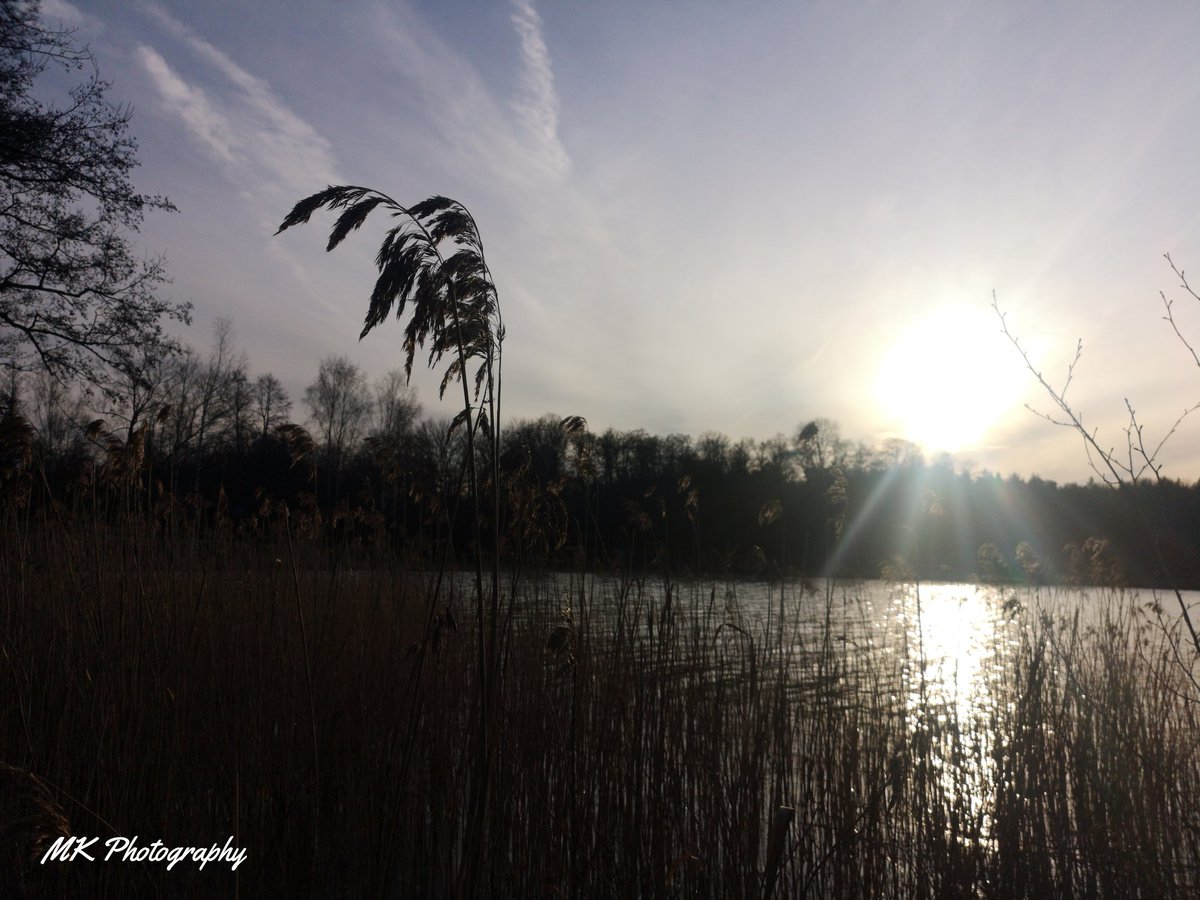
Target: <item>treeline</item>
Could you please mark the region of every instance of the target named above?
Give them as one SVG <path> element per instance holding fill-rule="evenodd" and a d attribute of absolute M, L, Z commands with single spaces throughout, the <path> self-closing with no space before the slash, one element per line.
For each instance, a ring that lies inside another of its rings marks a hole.
<path fill-rule="evenodd" d="M 593 432 L 581 418 L 550 415 L 507 424 L 501 441 L 502 553 L 508 562 L 751 575 L 791 574 L 1149 585 L 1162 583 L 1160 559 L 1183 585 L 1200 585 L 1200 487 L 1169 481 L 1114 490 L 1102 484 L 1070 485 L 961 471 L 946 458 L 928 461 L 913 444 L 892 440 L 879 447 L 846 441 L 830 419 L 806 423 L 789 435 L 735 441 L 721 434 L 657 436 L 638 430 Z M 225 527 L 261 535 L 287 521 L 353 542 L 385 540 L 417 562 L 469 547 L 463 433 L 448 420 L 423 416 L 418 400 L 398 369 L 372 382 L 344 356 L 323 359 L 300 404 L 295 404 L 274 375 L 251 373 L 226 321 L 218 321 L 210 349 L 146 359 L 139 370 L 91 401 L 48 376 L 10 376 L 4 393 L 0 476 L 9 505 L 84 504 L 92 513 L 158 516 L 168 527 Z"/>

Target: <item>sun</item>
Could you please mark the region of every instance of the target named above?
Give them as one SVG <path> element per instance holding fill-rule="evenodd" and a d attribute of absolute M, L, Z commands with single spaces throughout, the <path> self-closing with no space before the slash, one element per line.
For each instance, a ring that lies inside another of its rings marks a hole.
<path fill-rule="evenodd" d="M 1011 348 L 1006 345 L 994 320 L 984 312 L 958 306 L 943 306 L 900 333 L 881 358 L 874 386 L 875 399 L 890 430 L 932 452 L 955 452 L 979 447 L 991 427 L 1017 403 L 1022 384 L 1013 362 Z"/>

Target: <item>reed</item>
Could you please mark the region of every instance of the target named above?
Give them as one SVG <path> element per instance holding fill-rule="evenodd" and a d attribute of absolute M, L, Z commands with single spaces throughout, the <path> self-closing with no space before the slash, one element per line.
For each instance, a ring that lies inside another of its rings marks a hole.
<path fill-rule="evenodd" d="M 479 677 L 472 617 L 474 578 L 413 572 L 373 544 L 333 543 L 293 521 L 287 530 L 250 541 L 219 529 L 190 534 L 132 517 L 104 518 L 81 508 L 8 513 L 11 538 L 0 547 L 1 759 L 38 777 L 77 835 L 140 835 L 176 846 L 233 840 L 250 854 L 242 867 L 56 863 L 39 869 L 44 896 L 246 896 L 511 897 L 1194 896 L 1198 887 L 1200 758 L 1190 686 L 1151 610 L 1132 610 L 1115 598 L 1089 618 L 1042 612 L 1032 596 L 1000 635 L 1010 662 L 989 675 L 998 704 L 970 711 L 921 692 L 913 654 L 853 637 L 880 616 L 856 585 L 776 585 L 766 609 L 748 609 L 734 585 L 685 583 L 625 574 L 554 580 L 532 573 L 507 587 L 516 599 L 493 689 L 488 839 L 475 859 L 472 786 Z"/>

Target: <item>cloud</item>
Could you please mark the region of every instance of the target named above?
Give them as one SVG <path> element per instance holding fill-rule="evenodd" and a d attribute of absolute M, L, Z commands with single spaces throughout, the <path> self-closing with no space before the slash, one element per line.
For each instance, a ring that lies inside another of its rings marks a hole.
<path fill-rule="evenodd" d="M 103 31 L 103 22 L 96 17 L 82 11 L 66 0 L 42 0 L 40 11 L 40 17 L 43 22 L 52 23 L 57 20 L 68 27 L 85 30 L 89 38 Z"/>
<path fill-rule="evenodd" d="M 380 41 L 379 57 L 400 76 L 389 81 L 407 96 L 418 97 L 421 108 L 421 126 L 407 125 L 405 135 L 429 142 L 423 153 L 438 160 L 448 173 L 470 173 L 483 184 L 526 187 L 529 180 L 509 114 L 497 105 L 483 79 L 458 50 L 442 40 L 432 28 L 405 5 L 375 5 L 375 19 L 370 29 Z"/>
<path fill-rule="evenodd" d="M 513 98 L 497 96 L 492 80 L 484 77 L 467 58 L 459 45 L 449 43 L 420 15 L 406 4 L 375 4 L 372 31 L 380 41 L 380 58 L 397 70 L 406 99 L 415 95 L 422 106 L 424 139 L 437 143 L 427 151 L 440 160 L 448 173 L 471 173 L 483 186 L 520 191 L 559 184 L 570 168 L 570 160 L 558 136 L 559 103 L 540 18 L 529 0 L 516 0 L 511 18 L 518 40 L 519 81 Z"/>
<path fill-rule="evenodd" d="M 157 50 L 145 45 L 138 48 L 139 59 L 154 81 L 168 108 L 179 116 L 199 143 L 226 167 L 227 174 L 241 186 L 269 186 L 291 195 L 311 190 L 314 183 L 335 180 L 336 162 L 329 142 L 302 118 L 290 110 L 274 93 L 267 82 L 246 71 L 223 52 L 157 6 L 149 6 L 149 13 L 174 37 L 182 42 L 208 67 L 202 78 L 205 87 L 185 81 Z"/>
<path fill-rule="evenodd" d="M 531 0 L 513 0 L 514 11 L 512 21 L 520 40 L 520 51 L 523 68 L 521 80 L 522 90 L 514 102 L 514 108 L 533 141 L 533 150 L 539 164 L 548 175 L 563 176 L 569 168 L 570 160 L 558 136 L 559 99 L 556 92 L 550 57 L 543 35 L 541 19 Z"/>
<path fill-rule="evenodd" d="M 152 48 L 141 44 L 137 51 L 139 61 L 151 77 L 168 107 L 181 117 L 189 132 L 211 153 L 221 161 L 231 163 L 235 161 L 233 146 L 235 139 L 232 126 L 226 117 L 216 110 L 202 89 L 187 84 L 170 67 L 162 56 Z"/>

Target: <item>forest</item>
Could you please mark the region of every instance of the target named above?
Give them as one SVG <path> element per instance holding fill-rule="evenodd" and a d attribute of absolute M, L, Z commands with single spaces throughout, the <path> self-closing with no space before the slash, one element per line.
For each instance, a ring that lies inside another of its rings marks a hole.
<path fill-rule="evenodd" d="M 1159 551 L 1182 588 L 1200 585 L 1200 487 L 1166 479 L 1113 488 L 1097 479 L 1081 485 L 963 470 L 946 457 L 929 460 L 912 444 L 894 440 L 877 447 L 845 440 L 831 418 L 809 422 L 767 440 L 734 439 L 718 433 L 656 435 L 641 431 L 591 430 L 583 418 L 549 415 L 505 424 L 498 471 L 515 503 L 501 529 L 506 560 L 561 569 L 596 566 L 702 575 L 879 577 L 900 567 L 923 579 L 1021 583 L 1160 587 Z M 464 434 L 447 420 L 423 416 L 418 398 L 398 369 L 372 381 L 347 357 L 325 358 L 299 404 L 270 373 L 251 377 L 245 355 L 235 349 L 231 323 L 222 320 L 206 353 L 189 348 L 142 371 L 135 389 L 109 395 L 105 418 L 93 418 L 78 393 L 46 377 L 9 376 L 3 406 L 5 497 L 24 506 L 68 501 L 120 480 L 120 503 L 161 519 L 165 527 L 232 527 L 248 535 L 268 533 L 285 507 L 302 515 L 331 540 L 384 541 L 415 563 L 435 558 L 443 543 L 463 554 L 471 535 L 452 514 L 466 499 L 459 475 L 465 452 Z"/>

